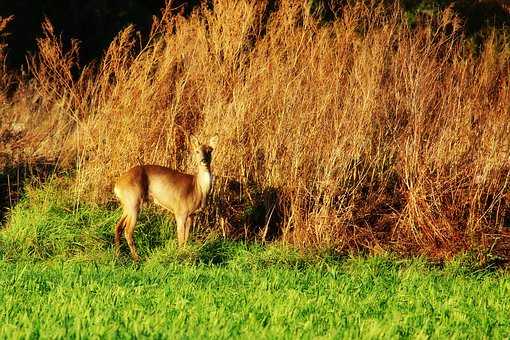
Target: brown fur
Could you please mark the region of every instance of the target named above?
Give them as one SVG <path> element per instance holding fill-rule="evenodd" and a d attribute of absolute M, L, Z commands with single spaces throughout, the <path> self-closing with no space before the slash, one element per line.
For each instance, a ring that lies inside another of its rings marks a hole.
<path fill-rule="evenodd" d="M 138 261 L 139 257 L 137 253 L 133 235 L 138 215 L 143 203 L 150 200 L 170 211 L 174 214 L 176 221 L 178 242 L 179 246 L 185 246 L 193 220 L 193 215 L 205 207 L 207 196 L 211 188 L 212 176 L 210 169 L 212 151 L 218 141 L 216 136 L 211 138 L 208 145 L 200 145 L 196 138 L 192 136 L 191 140 L 195 158 L 198 163 L 198 172 L 194 175 L 182 173 L 164 166 L 154 165 L 141 165 L 133 167 L 121 176 L 117 181 L 114 188 L 114 192 L 122 205 L 123 213 L 115 227 L 115 244 L 117 257 L 120 252 L 120 241 L 123 230 L 134 261 Z"/>

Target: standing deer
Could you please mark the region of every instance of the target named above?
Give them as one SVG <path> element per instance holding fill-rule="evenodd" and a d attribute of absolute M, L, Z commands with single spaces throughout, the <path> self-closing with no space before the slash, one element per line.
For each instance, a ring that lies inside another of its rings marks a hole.
<path fill-rule="evenodd" d="M 114 192 L 121 204 L 123 213 L 115 227 L 115 238 L 116 256 L 120 255 L 120 242 L 121 234 L 125 229 L 125 235 L 133 260 L 140 261 L 133 239 L 133 235 L 138 215 L 143 203 L 151 198 L 157 204 L 170 211 L 174 214 L 177 226 L 178 246 L 184 246 L 187 241 L 194 214 L 205 208 L 206 200 L 212 186 L 211 162 L 213 149 L 217 146 L 218 136 L 211 137 L 208 144 L 200 144 L 195 136 L 191 136 L 190 140 L 197 166 L 197 173 L 193 175 L 183 173 L 160 165 L 142 165 L 133 167 L 121 176 L 117 181 L 114 188 Z"/>

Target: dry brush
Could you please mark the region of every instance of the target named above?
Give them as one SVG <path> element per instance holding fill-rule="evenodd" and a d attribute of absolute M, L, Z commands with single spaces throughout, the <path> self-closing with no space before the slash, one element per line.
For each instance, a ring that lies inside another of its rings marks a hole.
<path fill-rule="evenodd" d="M 301 247 L 329 247 L 340 251 L 383 250 L 422 254 L 444 258 L 463 250 L 504 254 L 509 250 L 510 204 L 510 92 L 509 63 L 510 46 L 495 33 L 478 49 L 472 47 L 459 30 L 461 23 L 449 10 L 415 27 L 409 27 L 401 10 L 362 3 L 345 7 L 338 18 L 328 23 L 318 22 L 300 2 L 288 0 L 271 10 L 267 2 L 216 1 L 212 9 L 202 8 L 187 18 L 172 15 L 169 6 L 154 22 L 150 38 L 141 45 L 133 27 L 127 27 L 114 40 L 99 62 L 81 67 L 77 60 L 79 44 L 74 41 L 66 51 L 48 20 L 44 23 L 37 53 L 29 58 L 29 76 L 18 81 L 16 92 L 2 102 L 2 129 L 22 126 L 23 134 L 17 142 L 27 159 L 42 157 L 56 161 L 59 167 L 76 169 L 75 190 L 77 199 L 103 203 L 112 199 L 111 182 L 131 165 L 155 163 L 186 170 L 192 168 L 188 161 L 186 141 L 190 134 L 221 136 L 213 167 L 217 177 L 210 210 L 201 220 L 202 231 L 216 230 L 230 237 L 277 238 Z"/>

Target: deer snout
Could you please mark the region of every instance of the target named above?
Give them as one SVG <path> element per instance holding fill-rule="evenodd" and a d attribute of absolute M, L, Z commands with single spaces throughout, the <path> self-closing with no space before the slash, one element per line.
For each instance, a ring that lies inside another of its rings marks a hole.
<path fill-rule="evenodd" d="M 211 154 L 204 154 L 202 158 L 200 162 L 201 162 L 201 164 L 205 165 L 209 165 L 211 162 Z"/>

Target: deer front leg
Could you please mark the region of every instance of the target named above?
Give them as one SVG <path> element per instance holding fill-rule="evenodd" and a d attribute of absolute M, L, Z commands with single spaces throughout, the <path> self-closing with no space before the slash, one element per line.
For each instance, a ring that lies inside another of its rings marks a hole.
<path fill-rule="evenodd" d="M 186 244 L 189 237 L 190 230 L 193 223 L 193 216 L 191 215 L 187 217 L 185 224 L 184 245 L 185 244 Z"/>
<path fill-rule="evenodd" d="M 177 232 L 178 246 L 180 247 L 184 246 L 186 239 L 185 240 L 186 232 L 186 223 L 188 216 L 184 215 L 178 215 L 180 216 L 176 216 Z"/>

